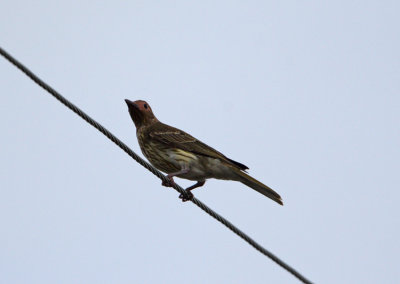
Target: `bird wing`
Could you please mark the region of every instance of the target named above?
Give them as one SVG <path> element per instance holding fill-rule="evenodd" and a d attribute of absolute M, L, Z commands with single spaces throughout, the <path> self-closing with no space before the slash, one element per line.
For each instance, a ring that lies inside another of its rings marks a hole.
<path fill-rule="evenodd" d="M 170 146 L 171 147 L 180 149 L 194 154 L 201 155 L 221 160 L 242 170 L 248 169 L 248 167 L 240 163 L 230 159 L 218 151 L 195 138 L 189 134 L 183 131 L 173 127 L 164 124 L 160 122 L 155 125 L 149 133 L 149 136 L 157 141 Z"/>

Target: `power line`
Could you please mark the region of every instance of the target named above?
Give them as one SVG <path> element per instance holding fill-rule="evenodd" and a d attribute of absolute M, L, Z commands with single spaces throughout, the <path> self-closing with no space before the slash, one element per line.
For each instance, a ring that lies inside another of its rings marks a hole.
<path fill-rule="evenodd" d="M 83 119 L 102 133 L 124 151 L 136 161 L 163 181 L 168 183 L 167 178 L 159 171 L 147 162 L 141 158 L 125 144 L 104 127 L 68 100 L 47 84 L 21 63 L 0 47 L 0 54 L 24 73 L 31 79 L 67 107 Z M 190 200 L 197 206 L 224 225 L 258 251 L 269 258 L 298 279 L 304 283 L 312 283 L 293 268 L 263 247 L 239 229 L 226 219 L 214 211 L 195 197 Z M 173 188 L 183 195 L 186 195 L 186 191 L 182 187 L 174 183 Z"/>

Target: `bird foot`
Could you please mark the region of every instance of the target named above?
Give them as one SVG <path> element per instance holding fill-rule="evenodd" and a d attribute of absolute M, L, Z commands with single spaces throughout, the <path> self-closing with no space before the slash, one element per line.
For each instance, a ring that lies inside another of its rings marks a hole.
<path fill-rule="evenodd" d="M 162 185 L 166 187 L 172 187 L 176 184 L 175 183 L 172 176 L 167 175 L 166 177 L 168 180 L 168 182 L 162 181 Z"/>
<path fill-rule="evenodd" d="M 191 191 L 187 190 L 185 190 L 185 194 L 181 194 L 180 193 L 179 198 L 182 199 L 182 202 L 185 202 L 193 199 L 194 196 L 192 192 L 191 194 Z"/>

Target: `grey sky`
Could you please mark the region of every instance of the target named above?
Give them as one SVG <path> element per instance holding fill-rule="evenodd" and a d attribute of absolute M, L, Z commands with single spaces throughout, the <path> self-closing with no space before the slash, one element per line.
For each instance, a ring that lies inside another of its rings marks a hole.
<path fill-rule="evenodd" d="M 111 1 L 102 3 L 85 1 L 3 1 L 0 11 L 0 45 L 56 89 L 91 115 L 139 153 L 134 127 L 123 99 L 147 99 L 159 120 L 188 132 L 232 158 L 249 166 L 251 175 L 275 189 L 282 196 L 285 206 L 281 207 L 240 183 L 211 180 L 194 192 L 196 196 L 316 283 L 398 283 L 400 276 L 399 266 L 400 138 L 400 52 L 398 1 L 275 1 L 200 1 Z M 181 203 L 175 191 L 161 186 L 161 182 L 87 124 L 41 89 L 1 57 L 0 61 L 1 123 L 0 155 L 0 283 L 299 283 L 294 278 L 190 203 Z M 185 187 L 192 182 L 177 179 Z"/>

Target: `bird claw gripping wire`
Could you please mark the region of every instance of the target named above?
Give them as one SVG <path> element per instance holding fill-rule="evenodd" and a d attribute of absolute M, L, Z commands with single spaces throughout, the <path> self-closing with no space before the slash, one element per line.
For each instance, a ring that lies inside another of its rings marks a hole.
<path fill-rule="evenodd" d="M 163 179 L 162 184 L 162 185 L 166 187 L 172 187 L 176 184 L 175 183 L 173 179 L 174 178 L 168 175 L 166 176 L 165 176 L 167 180 L 168 181 L 164 181 Z"/>
<path fill-rule="evenodd" d="M 185 192 L 186 193 L 181 193 L 179 196 L 180 199 L 182 199 L 182 202 L 185 202 L 193 199 L 194 196 L 193 193 L 190 192 L 191 186 L 190 189 L 186 189 Z M 162 185 L 168 187 L 173 187 L 175 184 L 173 177 L 169 175 L 167 175 L 166 178 L 169 181 L 162 181 Z"/>
<path fill-rule="evenodd" d="M 194 195 L 189 190 L 185 190 L 185 194 L 181 194 L 180 193 L 179 198 L 182 199 L 182 202 L 185 202 L 193 199 Z"/>

